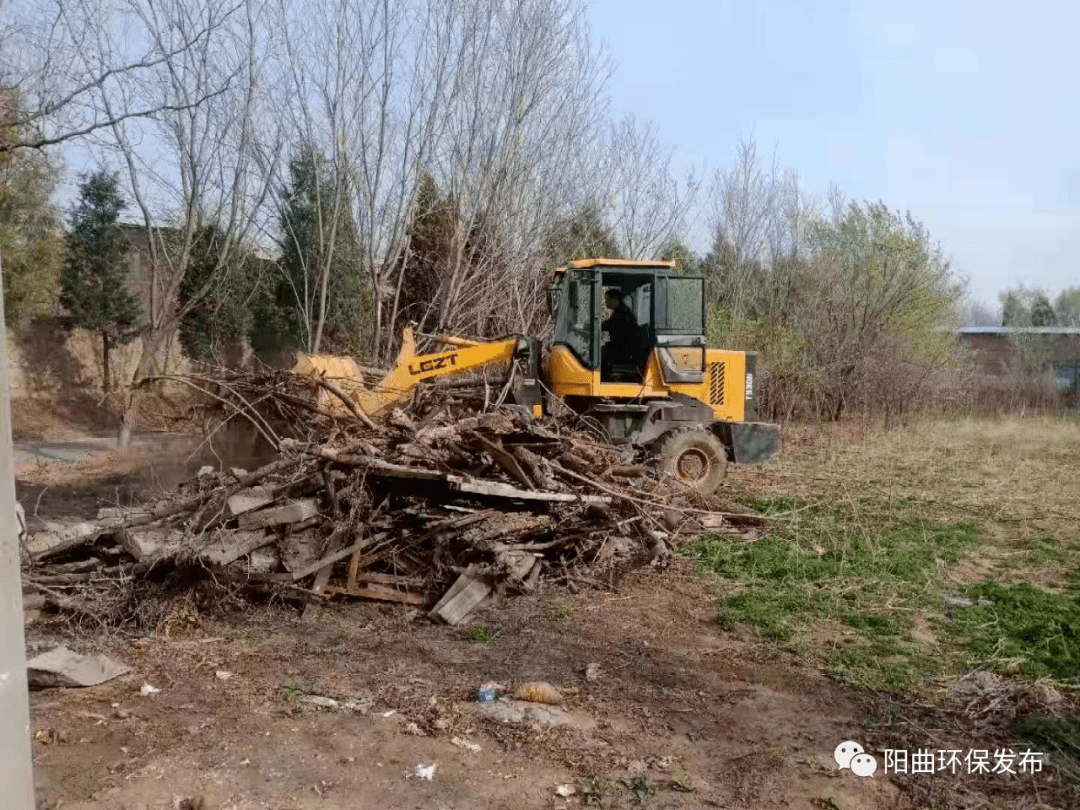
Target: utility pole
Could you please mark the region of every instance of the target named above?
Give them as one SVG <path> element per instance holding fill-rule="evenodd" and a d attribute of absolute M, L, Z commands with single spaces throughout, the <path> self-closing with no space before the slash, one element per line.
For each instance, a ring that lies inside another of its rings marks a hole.
<path fill-rule="evenodd" d="M 10 401 L 10 387 L 3 305 L 2 272 L 0 272 L 0 792 L 4 807 L 10 810 L 34 810 L 35 804 L 30 737 L 30 723 L 25 651 L 19 532 L 17 527 Z"/>
<path fill-rule="evenodd" d="M 17 526 L 10 402 L 10 387 L 3 302 L 2 259 L 0 255 L 0 793 L 11 810 L 35 810 L 35 800 L 30 739 L 29 701 L 26 669 L 19 533 Z M 0 12 L 4 10 L 5 0 L 0 0 Z"/>

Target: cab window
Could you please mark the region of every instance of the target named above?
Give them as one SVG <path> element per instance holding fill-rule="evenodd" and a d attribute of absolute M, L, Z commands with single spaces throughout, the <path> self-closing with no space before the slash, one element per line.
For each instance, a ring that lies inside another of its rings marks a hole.
<path fill-rule="evenodd" d="M 564 278 L 560 290 L 556 315 L 554 343 L 568 346 L 586 368 L 595 368 L 592 329 L 594 296 L 593 283 L 587 271 L 569 271 Z"/>

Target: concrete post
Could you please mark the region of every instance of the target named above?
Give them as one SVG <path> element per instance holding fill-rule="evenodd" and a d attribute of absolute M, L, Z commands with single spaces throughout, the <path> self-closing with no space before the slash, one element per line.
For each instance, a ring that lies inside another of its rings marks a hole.
<path fill-rule="evenodd" d="M 9 374 L 3 306 L 0 305 L 0 436 L 0 804 L 11 810 L 34 810 L 35 805 L 30 738 L 30 723 L 25 651 L 20 564 L 20 549 L 15 508 L 16 503 L 14 481 Z M 0 304 L 3 300 L 2 280 L 0 280 Z"/>

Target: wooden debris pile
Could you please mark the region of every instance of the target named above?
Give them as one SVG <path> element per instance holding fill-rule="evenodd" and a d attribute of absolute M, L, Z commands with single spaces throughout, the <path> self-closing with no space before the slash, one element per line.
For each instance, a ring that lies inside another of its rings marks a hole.
<path fill-rule="evenodd" d="M 627 566 L 663 562 L 681 539 L 709 530 L 741 534 L 764 522 L 762 516 L 712 508 L 659 475 L 627 446 L 618 447 L 552 419 L 539 422 L 516 410 L 494 407 L 483 413 L 463 395 L 444 393 L 394 412 L 381 425 L 369 427 L 358 420 L 312 421 L 320 415 L 307 414 L 308 435 L 279 439 L 277 459 L 255 471 L 203 469 L 199 475 L 162 499 L 135 507 L 103 509 L 95 522 L 50 526 L 27 543 L 24 580 L 55 608 L 93 613 L 95 597 L 141 582 L 159 582 L 176 570 L 235 584 L 250 592 L 269 593 L 314 604 L 337 594 L 427 608 L 434 619 L 457 624 L 492 593 L 530 592 L 544 579 L 577 590 L 580 586 L 611 587 Z"/>

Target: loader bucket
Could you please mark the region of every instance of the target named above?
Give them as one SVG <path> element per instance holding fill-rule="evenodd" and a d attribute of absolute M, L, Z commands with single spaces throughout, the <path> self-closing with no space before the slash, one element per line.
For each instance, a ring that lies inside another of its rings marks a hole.
<path fill-rule="evenodd" d="M 311 355 L 299 352 L 292 373 L 307 377 L 320 378 L 325 380 L 355 402 L 359 395 L 367 392 L 359 367 L 351 357 L 328 355 Z M 332 414 L 344 416 L 350 414 L 350 409 L 335 393 L 327 388 L 320 388 L 316 403 L 319 408 Z"/>
<path fill-rule="evenodd" d="M 411 326 L 403 329 L 400 349 L 394 367 L 371 390 L 365 386 L 359 366 L 351 357 L 346 356 L 298 354 L 292 372 L 304 376 L 319 377 L 330 383 L 350 399 L 354 406 L 369 417 L 374 417 L 410 398 L 417 379 L 416 373 L 410 371 L 410 363 L 416 356 L 416 346 Z M 335 415 L 348 416 L 352 410 L 332 391 L 325 387 L 320 390 L 317 401 L 318 407 Z"/>

